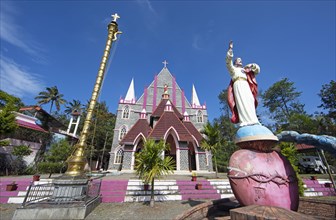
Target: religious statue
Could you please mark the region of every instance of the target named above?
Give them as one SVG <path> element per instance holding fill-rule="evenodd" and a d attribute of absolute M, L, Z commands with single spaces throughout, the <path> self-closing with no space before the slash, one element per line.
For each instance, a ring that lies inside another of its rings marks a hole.
<path fill-rule="evenodd" d="M 299 191 L 295 172 L 288 159 L 278 152 L 274 150 L 274 146 L 278 143 L 278 138 L 266 127 L 260 124 L 256 114 L 258 86 L 255 77 L 260 71 L 259 65 L 253 63 L 243 66 L 241 57 L 232 62 L 233 54 L 233 43 L 231 40 L 226 57 L 226 65 L 230 74 L 231 78 L 230 84 L 228 88 L 228 103 L 232 113 L 231 122 L 240 126 L 236 133 L 234 140 L 235 144 L 241 148 L 233 153 L 230 158 L 228 169 L 228 177 L 233 192 L 240 205 L 245 206 L 252 205 L 275 206 L 297 211 L 299 202 Z"/>
<path fill-rule="evenodd" d="M 240 126 L 243 126 L 256 124 L 260 124 L 257 117 L 256 112 L 256 108 L 258 103 L 257 98 L 258 91 L 257 84 L 255 77 L 260 71 L 260 67 L 255 63 L 246 65 L 247 66 L 243 67 L 242 60 L 241 58 L 237 58 L 234 62 L 232 62 L 233 54 L 233 43 L 234 42 L 230 41 L 229 48 L 226 57 L 226 65 L 232 79 L 230 82 L 228 89 L 228 102 L 230 109 L 232 113 L 231 122 L 237 124 L 238 122 Z"/>

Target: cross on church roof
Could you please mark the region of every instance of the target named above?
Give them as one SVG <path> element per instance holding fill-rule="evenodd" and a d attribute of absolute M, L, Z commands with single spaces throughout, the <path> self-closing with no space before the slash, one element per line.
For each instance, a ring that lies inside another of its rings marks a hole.
<path fill-rule="evenodd" d="M 167 65 L 168 63 L 165 59 L 162 63 L 164 64 L 164 68 L 167 68 Z"/>
<path fill-rule="evenodd" d="M 119 20 L 120 16 L 116 13 L 113 15 L 110 16 L 112 17 L 114 22 L 116 22 L 118 18 Z"/>

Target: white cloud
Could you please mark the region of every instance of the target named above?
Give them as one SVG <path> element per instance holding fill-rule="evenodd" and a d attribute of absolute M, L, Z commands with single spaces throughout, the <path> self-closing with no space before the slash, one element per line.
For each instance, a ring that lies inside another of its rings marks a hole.
<path fill-rule="evenodd" d="M 0 38 L 5 41 L 23 50 L 28 54 L 34 56 L 33 61 L 40 63 L 45 63 L 46 61 L 42 54 L 43 50 L 41 46 L 35 41 L 31 39 L 29 35 L 24 28 L 15 21 L 15 17 L 20 13 L 16 10 L 10 2 L 6 1 L 1 3 L 2 8 L 0 18 Z"/>
<path fill-rule="evenodd" d="M 44 83 L 40 81 L 40 76 L 33 73 L 31 73 L 26 70 L 21 66 L 17 64 L 13 61 L 1 56 L 0 59 L 0 88 L 8 93 L 16 96 L 20 98 L 27 97 L 31 95 L 36 95 L 45 88 Z"/>
<path fill-rule="evenodd" d="M 155 14 L 156 14 L 156 12 L 152 6 L 151 2 L 148 0 L 137 0 L 137 3 L 144 6 L 151 12 Z"/>
<path fill-rule="evenodd" d="M 200 35 L 194 35 L 193 38 L 192 43 L 192 47 L 197 50 L 201 50 L 202 48 L 200 46 L 200 39 L 201 41 L 200 37 L 201 39 Z"/>

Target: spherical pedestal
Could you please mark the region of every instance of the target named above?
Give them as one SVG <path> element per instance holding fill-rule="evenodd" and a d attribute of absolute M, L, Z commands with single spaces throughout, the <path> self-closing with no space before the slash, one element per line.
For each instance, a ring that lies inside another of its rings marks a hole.
<path fill-rule="evenodd" d="M 235 139 L 235 143 L 242 149 L 237 151 L 231 156 L 228 169 L 229 169 L 228 175 L 231 187 L 236 198 L 242 206 L 255 205 L 277 206 L 295 211 L 298 209 L 299 199 L 297 179 L 295 172 L 290 163 L 284 156 L 272 149 L 278 141 L 278 138 L 267 128 L 261 125 L 243 126 L 238 130 Z"/>
<path fill-rule="evenodd" d="M 240 203 L 240 204 L 245 206 L 250 205 L 263 205 L 280 207 L 296 211 L 298 207 L 299 200 L 297 178 L 296 180 L 296 175 L 289 161 L 282 155 L 276 151 L 268 152 L 262 152 L 254 150 L 243 149 L 235 152 L 230 158 L 228 175 L 233 192 L 236 198 Z"/>

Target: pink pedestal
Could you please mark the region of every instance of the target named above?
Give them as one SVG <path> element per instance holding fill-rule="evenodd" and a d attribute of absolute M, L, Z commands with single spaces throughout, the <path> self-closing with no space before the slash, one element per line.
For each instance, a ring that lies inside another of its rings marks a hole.
<path fill-rule="evenodd" d="M 275 206 L 297 211 L 299 202 L 298 186 L 295 173 L 288 160 L 281 154 L 275 151 L 267 152 L 263 152 L 255 150 L 245 149 L 236 151 L 231 157 L 229 164 L 229 172 L 228 174 L 232 190 L 235 196 L 242 206 L 254 205 L 258 205 Z"/>

